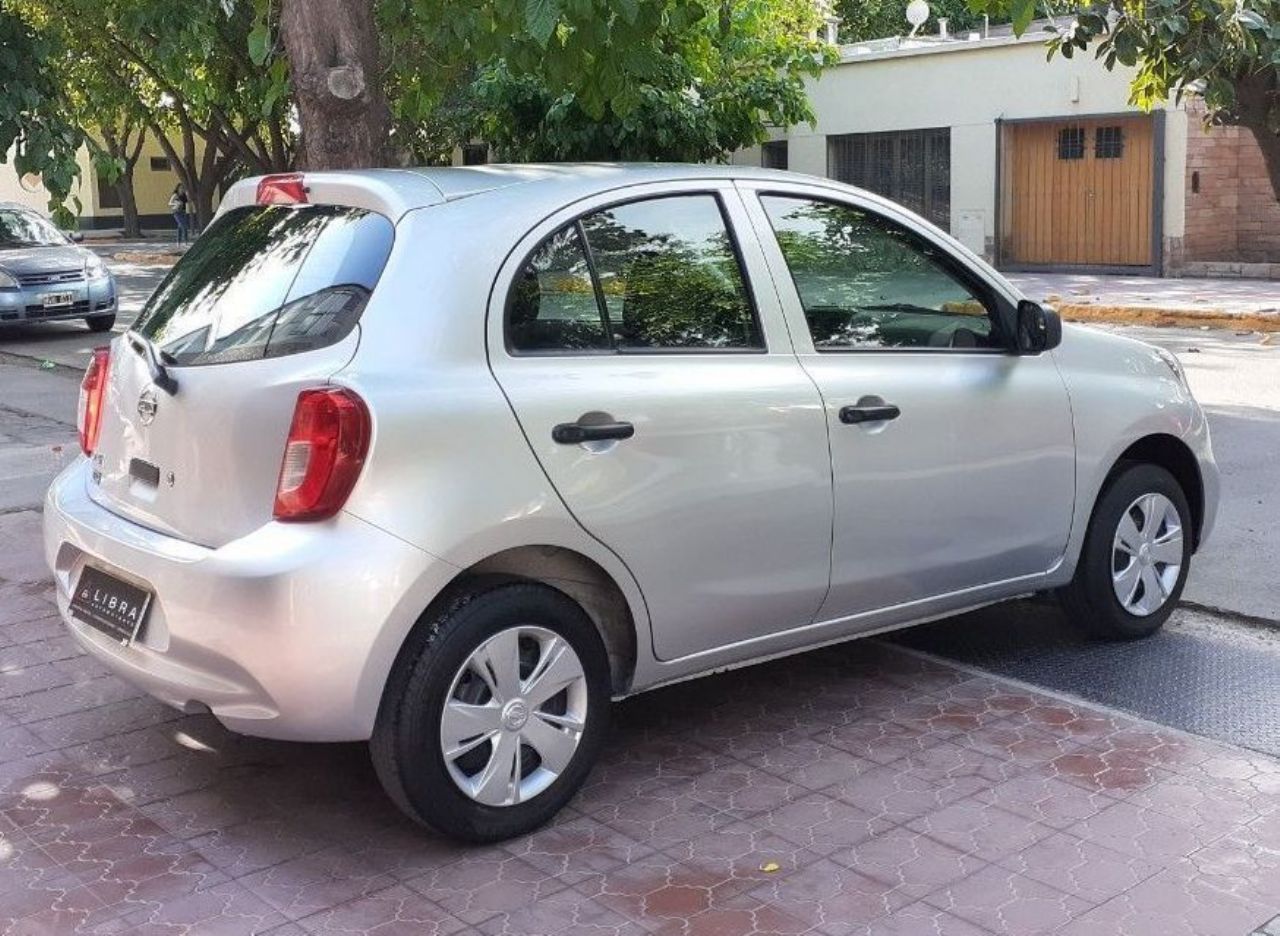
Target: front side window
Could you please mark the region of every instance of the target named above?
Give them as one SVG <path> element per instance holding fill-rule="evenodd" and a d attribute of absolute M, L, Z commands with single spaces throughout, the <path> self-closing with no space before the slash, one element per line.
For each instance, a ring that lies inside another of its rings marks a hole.
<path fill-rule="evenodd" d="M 816 350 L 923 348 L 965 349 L 1003 347 L 993 325 L 990 306 L 952 272 L 949 261 L 933 245 L 887 220 L 852 206 L 785 196 L 762 196 L 763 203 L 794 281 Z"/>
<path fill-rule="evenodd" d="M 507 341 L 516 351 L 599 351 L 726 350 L 763 349 L 764 343 L 733 242 L 715 195 L 691 195 L 644 199 L 595 212 L 557 231 L 536 250 L 514 282 L 507 309 Z"/>
<path fill-rule="evenodd" d="M 154 293 L 132 329 L 155 343 L 170 363 L 181 365 L 224 363 L 293 354 L 335 343 L 354 328 L 389 256 L 395 232 L 388 218 L 356 208 L 315 205 L 302 207 L 252 206 L 233 209 L 219 216 L 195 242 Z"/>

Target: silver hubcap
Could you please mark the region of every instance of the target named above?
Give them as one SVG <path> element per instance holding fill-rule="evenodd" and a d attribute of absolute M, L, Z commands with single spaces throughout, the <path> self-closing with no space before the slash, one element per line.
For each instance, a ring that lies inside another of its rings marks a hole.
<path fill-rule="evenodd" d="M 1169 498 L 1160 493 L 1149 493 L 1138 497 L 1123 514 L 1113 540 L 1112 557 L 1113 588 L 1118 601 L 1130 614 L 1147 617 L 1165 605 L 1177 582 L 1183 561 L 1183 533 L 1177 508 Z"/>
<path fill-rule="evenodd" d="M 549 629 L 533 626 L 516 626 L 490 637 L 471 654 L 455 675 L 441 716 L 440 747 L 452 781 L 471 799 L 490 806 L 507 806 L 527 801 L 545 790 L 570 765 L 586 723 L 588 696 L 586 678 L 581 662 L 569 643 Z"/>

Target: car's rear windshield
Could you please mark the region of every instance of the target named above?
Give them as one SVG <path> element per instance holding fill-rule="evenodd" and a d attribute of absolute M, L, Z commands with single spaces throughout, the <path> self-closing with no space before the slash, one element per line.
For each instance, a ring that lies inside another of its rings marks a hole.
<path fill-rule="evenodd" d="M 153 294 L 132 329 L 155 343 L 167 363 L 182 365 L 223 363 L 289 355 L 333 344 L 347 335 L 355 326 L 387 260 L 395 234 L 391 222 L 382 215 L 350 207 L 313 205 L 305 206 L 253 206 L 232 209 L 220 215 L 194 243 Z"/>

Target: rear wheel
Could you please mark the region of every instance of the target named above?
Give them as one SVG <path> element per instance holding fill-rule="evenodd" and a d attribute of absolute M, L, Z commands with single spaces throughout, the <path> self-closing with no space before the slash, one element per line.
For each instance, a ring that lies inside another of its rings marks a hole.
<path fill-rule="evenodd" d="M 114 326 L 117 315 L 113 314 L 90 316 L 85 319 L 87 325 L 90 331 L 97 333 L 108 331 Z"/>
<path fill-rule="evenodd" d="M 1134 463 L 1118 472 L 1103 491 L 1092 516 L 1074 580 L 1059 593 L 1070 618 L 1099 636 L 1128 639 L 1150 635 L 1160 628 L 1176 606 L 1186 580 L 1191 552 L 1191 518 L 1185 494 L 1174 476 L 1160 466 Z"/>
<path fill-rule="evenodd" d="M 414 636 L 392 674 L 371 743 L 373 762 L 387 792 L 409 816 L 455 838 L 476 842 L 496 841 L 532 830 L 554 817 L 584 781 L 603 741 L 608 717 L 610 678 L 607 655 L 594 625 L 576 603 L 550 586 L 515 582 L 465 596 Z"/>

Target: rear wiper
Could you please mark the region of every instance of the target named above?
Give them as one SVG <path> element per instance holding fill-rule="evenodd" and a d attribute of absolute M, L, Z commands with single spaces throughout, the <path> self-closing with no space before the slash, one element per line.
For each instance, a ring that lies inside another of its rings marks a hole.
<path fill-rule="evenodd" d="M 153 344 L 143 337 L 135 333 L 126 333 L 126 338 L 135 351 L 142 355 L 148 366 L 150 377 L 153 382 L 170 396 L 176 395 L 178 388 L 178 384 L 176 380 L 167 370 L 161 356 L 173 361 L 172 356 L 163 351 L 158 352 Z"/>

